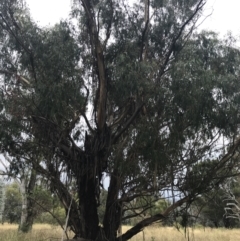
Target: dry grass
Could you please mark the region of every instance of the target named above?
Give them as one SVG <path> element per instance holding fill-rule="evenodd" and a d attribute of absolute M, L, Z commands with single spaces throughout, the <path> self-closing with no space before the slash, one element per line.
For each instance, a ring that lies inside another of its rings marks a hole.
<path fill-rule="evenodd" d="M 150 227 L 131 239 L 131 241 L 143 241 L 141 240 L 150 241 L 205 241 L 234 241 L 239 240 L 240 234 L 240 229 L 227 230 L 225 229 L 212 229 L 208 228 L 204 230 L 205 229 L 189 229 L 185 236 L 184 230 L 178 231 L 176 228 Z M 16 225 L 5 224 L 0 226 L 0 241 L 60 241 L 62 234 L 62 230 L 58 227 L 45 224 L 38 224 L 34 225 L 33 229 L 30 233 L 26 234 L 22 234 L 17 232 L 18 226 Z M 124 232 L 130 227 L 123 227 L 123 232 Z"/>
<path fill-rule="evenodd" d="M 203 228 L 193 229 L 188 229 L 185 234 L 184 229 L 178 230 L 176 228 L 168 227 L 149 227 L 131 239 L 131 241 L 137 241 L 141 240 L 150 241 L 187 241 L 185 240 L 194 241 L 234 241 L 239 240 L 240 234 L 240 229 L 226 230 L 228 229 L 212 229 L 208 228 L 204 229 Z M 127 230 L 127 227 L 124 227 L 123 232 Z"/>
<path fill-rule="evenodd" d="M 6 224 L 2 225 L 0 225 L 0 241 L 60 241 L 62 236 L 62 229 L 59 227 L 46 224 L 36 224 L 33 226 L 33 230 L 29 233 L 26 234 L 18 232 L 18 225 Z"/>

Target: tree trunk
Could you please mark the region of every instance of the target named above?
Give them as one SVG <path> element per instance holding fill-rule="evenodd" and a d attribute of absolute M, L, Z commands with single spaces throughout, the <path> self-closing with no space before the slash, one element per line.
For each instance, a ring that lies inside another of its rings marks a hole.
<path fill-rule="evenodd" d="M 96 239 L 99 229 L 99 222 L 97 209 L 98 205 L 96 197 L 95 188 L 95 180 L 94 176 L 90 177 L 87 175 L 83 175 L 79 183 L 79 205 L 80 209 L 81 231 L 81 238 L 89 239 L 94 240 Z"/>
<path fill-rule="evenodd" d="M 35 215 L 33 208 L 34 204 L 32 200 L 26 197 L 23 197 L 22 209 L 21 218 L 21 222 L 19 226 L 19 231 L 24 232 L 29 232 L 32 228 L 33 223 Z"/>
<path fill-rule="evenodd" d="M 34 189 L 36 181 L 36 172 L 32 170 L 31 173 L 29 182 L 27 187 L 26 184 L 25 178 L 22 179 L 21 183 L 17 182 L 19 183 L 22 196 L 22 206 L 21 221 L 19 227 L 19 231 L 23 232 L 27 232 L 31 230 L 32 228 L 33 223 L 35 215 L 34 208 L 34 202 L 31 198 L 30 196 L 32 193 Z"/>
<path fill-rule="evenodd" d="M 99 187 L 102 176 L 102 174 L 106 167 L 107 154 L 106 147 L 109 143 L 109 132 L 107 127 L 100 131 L 96 132 L 95 134 L 89 135 L 86 132 L 85 141 L 85 149 L 84 154 L 78 163 L 72 162 L 74 166 L 74 176 L 76 177 L 78 190 L 79 203 L 80 219 L 80 233 L 79 237 L 87 239 L 96 240 L 105 240 L 105 235 L 103 229 L 100 228 L 99 223 L 98 210 L 100 194 L 100 189 Z"/>
<path fill-rule="evenodd" d="M 121 214 L 122 208 L 121 210 L 121 205 L 118 200 L 118 197 L 120 185 L 120 180 L 117 171 L 115 170 L 111 176 L 110 185 L 109 184 L 108 194 L 104 219 L 103 223 L 104 225 L 104 229 L 107 239 L 112 241 L 116 240 L 117 236 L 117 231 L 119 227 L 121 220 Z"/>

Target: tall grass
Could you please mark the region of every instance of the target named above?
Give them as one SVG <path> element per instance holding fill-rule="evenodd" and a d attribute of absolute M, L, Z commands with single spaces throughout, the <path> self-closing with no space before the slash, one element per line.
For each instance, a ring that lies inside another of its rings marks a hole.
<path fill-rule="evenodd" d="M 211 229 L 209 228 L 205 229 L 201 228 L 195 229 L 189 229 L 185 234 L 184 230 L 179 230 L 179 232 L 176 228 L 166 227 L 149 227 L 131 239 L 131 241 L 235 241 L 240 240 L 240 229 L 234 229 L 230 230 L 224 229 Z M 0 241 L 60 241 L 62 236 L 62 231 L 60 227 L 43 224 L 34 224 L 33 229 L 30 233 L 24 234 L 18 232 L 18 226 L 16 225 L 5 224 L 0 226 Z M 124 226 L 123 229 L 123 234 L 130 227 Z M 72 237 L 71 232 L 68 236 Z"/>

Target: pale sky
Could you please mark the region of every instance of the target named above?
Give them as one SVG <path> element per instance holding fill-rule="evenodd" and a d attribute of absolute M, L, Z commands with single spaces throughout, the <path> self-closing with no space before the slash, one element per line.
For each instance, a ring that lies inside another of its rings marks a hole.
<path fill-rule="evenodd" d="M 223 35 L 227 34 L 228 31 L 232 31 L 235 36 L 240 36 L 240 13 L 239 15 L 240 7 L 240 0 L 208 0 L 205 9 L 204 16 L 208 16 L 211 12 L 213 14 L 205 20 L 201 27 L 202 28 L 215 31 Z M 43 0 L 39 1 L 33 0 L 27 0 L 32 16 L 41 26 L 52 25 L 57 22 L 62 18 L 67 18 L 71 8 L 71 0 Z"/>
<path fill-rule="evenodd" d="M 71 0 L 39 0 L 41 1 L 33 0 L 26 0 L 27 3 L 29 8 L 30 8 L 30 12 L 35 21 L 37 21 L 41 26 L 52 25 L 53 25 L 58 22 L 62 17 L 63 19 L 67 18 L 70 12 L 71 8 Z"/>
<path fill-rule="evenodd" d="M 240 16 L 239 12 L 240 8 L 240 1 L 238 0 L 208 0 L 206 5 L 205 7 L 205 11 L 204 15 L 206 16 L 212 12 L 212 15 L 207 18 L 204 22 L 201 27 L 202 28 L 210 30 L 213 30 L 223 35 L 227 34 L 228 31 L 231 31 L 235 36 L 239 36 L 240 34 Z"/>

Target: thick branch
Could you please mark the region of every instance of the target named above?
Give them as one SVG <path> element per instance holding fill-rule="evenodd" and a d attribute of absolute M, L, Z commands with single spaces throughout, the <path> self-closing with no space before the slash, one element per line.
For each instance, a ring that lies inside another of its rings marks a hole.
<path fill-rule="evenodd" d="M 92 51 L 95 55 L 96 59 L 95 65 L 95 69 L 98 76 L 99 84 L 99 93 L 97 109 L 97 126 L 100 131 L 104 130 L 104 126 L 106 121 L 106 113 L 107 91 L 107 83 L 106 79 L 105 72 L 104 58 L 102 45 L 99 39 L 98 32 L 94 15 L 94 10 L 92 6 L 91 7 L 91 2 L 87 0 L 82 0 L 82 2 L 88 21 L 88 30 L 90 37 L 91 41 Z"/>
<path fill-rule="evenodd" d="M 142 231 L 142 229 L 157 221 L 165 219 L 173 210 L 185 203 L 189 200 L 189 197 L 186 197 L 176 202 L 175 203 L 165 210 L 165 212 L 161 214 L 157 214 L 151 217 L 145 219 L 140 222 L 130 229 L 125 233 L 122 236 L 118 237 L 117 241 L 124 241 L 128 240 L 138 233 Z"/>

